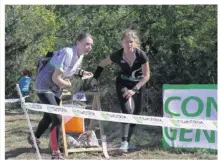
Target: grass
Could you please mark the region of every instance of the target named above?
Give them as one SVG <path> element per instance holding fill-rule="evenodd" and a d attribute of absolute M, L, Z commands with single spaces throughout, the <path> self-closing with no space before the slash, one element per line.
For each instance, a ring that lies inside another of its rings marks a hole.
<path fill-rule="evenodd" d="M 163 149 L 161 142 L 162 132 L 160 127 L 146 126 L 137 126 L 135 133 L 131 141 L 138 146 L 138 150 L 131 152 L 121 154 L 115 150 L 109 152 L 111 159 L 189 159 L 193 160 L 202 159 L 217 159 L 217 153 L 210 153 L 206 151 L 200 150 L 193 152 L 184 151 L 179 149 L 171 149 L 167 150 Z M 5 117 L 6 128 L 5 129 L 5 159 L 26 159 L 30 160 L 33 159 L 37 159 L 37 155 L 35 151 L 29 145 L 26 140 L 29 131 L 27 122 L 21 108 L 15 106 L 6 107 L 7 109 L 5 112 L 6 116 Z M 108 148 L 118 148 L 120 141 L 120 126 L 118 123 L 108 122 L 104 122 L 105 130 L 108 139 Z M 91 153 L 80 153 L 70 154 L 69 159 L 104 159 L 103 154 L 99 152 Z M 43 159 L 50 159 L 50 154 L 48 148 L 48 144 L 49 130 L 47 130 L 40 139 L 41 141 L 41 155 Z M 42 116 L 42 113 L 33 112 L 29 111 L 29 114 L 34 131 Z"/>

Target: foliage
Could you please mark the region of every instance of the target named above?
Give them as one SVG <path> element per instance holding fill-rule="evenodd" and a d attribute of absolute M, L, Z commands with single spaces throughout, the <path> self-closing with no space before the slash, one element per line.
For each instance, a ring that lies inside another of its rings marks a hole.
<path fill-rule="evenodd" d="M 5 65 L 6 73 L 6 97 L 14 97 L 16 94 L 14 87 L 20 75 L 20 71 L 27 68 L 34 72 L 36 60 L 43 55 L 49 50 L 57 50 L 66 46 L 72 45 L 75 37 L 78 32 L 85 30 L 89 31 L 94 37 L 94 44 L 92 54 L 85 58 L 83 67 L 90 71 L 94 71 L 100 60 L 120 48 L 120 35 L 123 30 L 128 28 L 135 29 L 139 32 L 140 38 L 142 43 L 141 48 L 146 51 L 150 59 L 151 78 L 148 84 L 148 88 L 145 93 L 145 104 L 149 104 L 154 113 L 161 111 L 162 87 L 163 84 L 217 84 L 217 6 L 213 5 L 127 5 L 129 6 L 111 5 L 104 6 L 100 5 L 93 6 L 85 5 L 74 5 L 41 6 L 37 5 L 29 6 L 16 6 L 6 6 L 5 30 L 6 34 L 5 38 L 6 66 Z M 106 68 L 101 77 L 100 81 L 102 88 L 108 88 L 112 96 L 116 96 L 113 91 L 115 78 L 118 70 L 117 66 L 113 65 Z"/>

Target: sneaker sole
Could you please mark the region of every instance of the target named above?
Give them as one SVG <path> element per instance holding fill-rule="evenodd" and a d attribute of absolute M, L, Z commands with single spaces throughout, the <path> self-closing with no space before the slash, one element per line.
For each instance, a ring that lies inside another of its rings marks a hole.
<path fill-rule="evenodd" d="M 118 149 L 119 152 L 123 152 L 124 153 L 128 152 L 128 150 Z"/>

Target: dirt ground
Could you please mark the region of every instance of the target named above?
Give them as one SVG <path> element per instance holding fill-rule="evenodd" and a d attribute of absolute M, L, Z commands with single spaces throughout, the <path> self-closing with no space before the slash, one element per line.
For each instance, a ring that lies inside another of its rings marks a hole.
<path fill-rule="evenodd" d="M 192 159 L 217 159 L 217 153 L 209 153 L 206 151 L 189 152 L 178 150 L 165 150 L 162 146 L 161 141 L 162 135 L 162 131 L 161 127 L 143 126 L 137 126 L 133 137 L 132 138 L 131 142 L 137 146 L 137 149 L 123 154 L 118 152 L 117 149 L 120 143 L 120 124 L 111 122 L 104 122 L 105 134 L 107 135 L 108 153 L 111 159 Z M 38 159 L 35 149 L 31 148 L 26 139 L 29 132 L 28 125 L 23 112 L 20 107 L 12 109 L 6 109 L 5 112 L 5 159 L 27 159 L 29 160 L 34 159 Z M 101 152 L 85 152 L 83 153 L 77 153 L 69 154 L 68 159 L 106 159 Z M 48 144 L 49 128 L 43 135 L 40 139 L 41 141 L 41 153 L 42 159 L 50 159 L 50 153 L 48 149 Z M 30 111 L 29 110 L 29 114 L 34 131 L 35 130 L 39 121 L 40 121 L 42 114 Z"/>

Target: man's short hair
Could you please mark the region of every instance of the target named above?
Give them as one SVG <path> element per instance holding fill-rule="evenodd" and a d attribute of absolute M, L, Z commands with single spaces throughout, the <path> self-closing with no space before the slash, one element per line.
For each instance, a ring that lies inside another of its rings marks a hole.
<path fill-rule="evenodd" d="M 29 70 L 26 69 L 22 72 L 23 76 L 30 76 L 30 74 L 31 74 Z"/>

